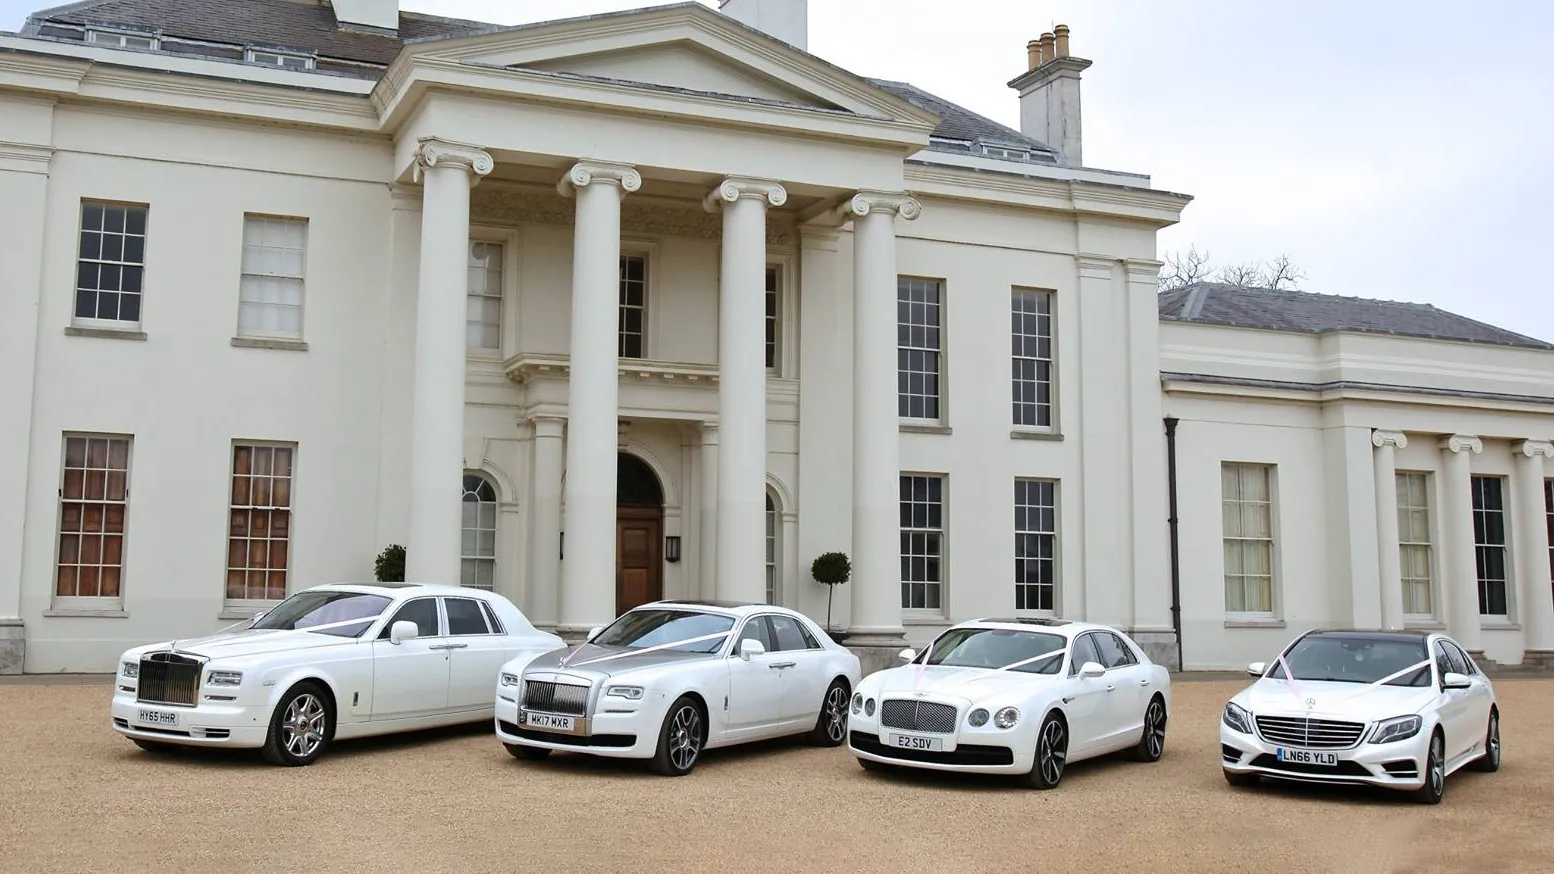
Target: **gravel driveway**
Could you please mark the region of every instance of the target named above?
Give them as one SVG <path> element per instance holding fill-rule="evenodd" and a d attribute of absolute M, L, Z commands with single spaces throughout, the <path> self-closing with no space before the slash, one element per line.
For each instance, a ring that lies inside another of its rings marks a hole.
<path fill-rule="evenodd" d="M 1056 791 L 1036 792 L 995 779 L 932 775 L 883 777 L 864 772 L 844 749 L 814 749 L 789 741 L 709 753 L 688 778 L 661 778 L 629 764 L 558 754 L 539 764 L 515 761 L 495 741 L 488 726 L 338 744 L 317 766 L 281 769 L 240 753 L 146 755 L 106 726 L 106 685 L 0 685 L 0 870 L 8 872 L 449 872 L 721 872 L 1035 872 L 1119 870 L 1165 872 L 1548 872 L 1554 858 L 1554 756 L 1547 755 L 1554 717 L 1554 680 L 1508 679 L 1497 682 L 1503 713 L 1504 767 L 1495 775 L 1461 772 L 1449 780 L 1443 805 L 1425 808 L 1386 794 L 1299 787 L 1233 791 L 1222 779 L 1216 758 L 1219 707 L 1241 682 L 1179 682 L 1164 758 L 1152 765 L 1106 760 L 1075 764 Z"/>

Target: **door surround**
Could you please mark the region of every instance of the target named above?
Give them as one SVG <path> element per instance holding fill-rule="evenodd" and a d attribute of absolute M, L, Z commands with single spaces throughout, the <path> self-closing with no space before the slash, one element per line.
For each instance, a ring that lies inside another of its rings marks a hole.
<path fill-rule="evenodd" d="M 617 456 L 616 560 L 615 612 L 617 616 L 636 606 L 663 598 L 664 570 L 663 552 L 665 517 L 663 488 L 657 474 L 643 458 L 622 450 Z"/>

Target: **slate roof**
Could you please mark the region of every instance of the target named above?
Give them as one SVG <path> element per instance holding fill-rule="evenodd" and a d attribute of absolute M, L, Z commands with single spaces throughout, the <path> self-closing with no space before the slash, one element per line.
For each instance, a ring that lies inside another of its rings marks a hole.
<path fill-rule="evenodd" d="M 1304 333 L 1346 331 L 1552 350 L 1554 345 L 1424 304 L 1337 296 L 1298 291 L 1243 288 L 1224 284 L 1199 282 L 1158 294 L 1159 315 L 1163 321 L 1194 323 Z"/>
<path fill-rule="evenodd" d="M 106 25 L 160 32 L 163 52 L 241 60 L 244 46 L 284 49 L 317 56 L 317 72 L 376 79 L 406 43 L 522 28 L 400 11 L 398 34 L 338 27 L 331 8 L 318 0 L 88 0 L 38 11 L 30 16 L 20 35 L 81 42 L 85 25 Z M 868 79 L 874 85 L 942 118 L 929 149 L 965 153 L 981 153 L 984 145 L 1000 145 L 1029 151 L 1031 162 L 1058 163 L 1053 149 L 1010 128 L 907 83 Z"/>

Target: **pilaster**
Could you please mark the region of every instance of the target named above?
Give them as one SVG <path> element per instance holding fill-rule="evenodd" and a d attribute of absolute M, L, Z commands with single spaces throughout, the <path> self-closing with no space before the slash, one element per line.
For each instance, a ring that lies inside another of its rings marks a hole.
<path fill-rule="evenodd" d="M 1377 429 L 1371 433 L 1371 443 L 1374 448 L 1373 469 L 1376 527 L 1376 540 L 1380 615 L 1382 629 L 1395 630 L 1404 628 L 1404 603 L 1402 589 L 1396 470 L 1396 451 L 1408 445 L 1407 437 L 1401 432 Z"/>
<path fill-rule="evenodd" d="M 1171 638 L 1170 657 L 1174 663 L 1176 651 L 1170 611 L 1169 536 L 1165 441 L 1161 431 L 1164 415 L 1160 385 L 1158 279 L 1162 261 L 1130 259 L 1123 262 L 1126 275 L 1127 341 L 1123 346 L 1127 354 L 1129 443 L 1132 528 L 1131 545 L 1131 628 L 1135 634 L 1166 635 Z"/>
<path fill-rule="evenodd" d="M 799 294 L 799 435 L 797 500 L 804 503 L 803 517 L 798 526 L 795 569 L 790 575 L 797 591 L 789 594 L 788 605 L 822 616 L 827 588 L 814 583 L 809 574 L 809 563 L 824 552 L 839 551 L 852 555 L 852 423 L 853 362 L 851 352 L 853 290 L 841 273 L 843 237 L 834 227 L 800 225 Z M 833 600 L 832 622 L 836 627 L 847 628 L 851 600 L 845 596 Z M 826 500 L 804 502 L 804 495 L 824 495 Z"/>
<path fill-rule="evenodd" d="M 1082 486 L 1064 493 L 1081 502 L 1081 530 L 1072 534 L 1082 550 L 1080 572 L 1064 586 L 1063 614 L 1068 617 L 1128 628 L 1134 603 L 1128 586 L 1134 561 L 1133 548 L 1117 549 L 1117 543 L 1134 543 L 1137 509 L 1129 499 L 1134 459 L 1130 451 L 1132 386 L 1118 384 L 1118 358 L 1126 347 L 1131 331 L 1127 287 L 1118 279 L 1123 265 L 1113 257 L 1080 253 L 1076 258 L 1078 289 L 1072 315 L 1078 323 L 1079 345 L 1069 358 L 1078 362 L 1080 389 L 1075 404 L 1079 416 L 1065 419 L 1064 430 L 1078 440 Z M 1163 550 L 1156 563 L 1164 565 L 1169 558 Z M 1158 439 L 1152 426 L 1150 440 Z"/>
<path fill-rule="evenodd" d="M 1441 439 L 1439 446 L 1443 454 L 1442 515 L 1444 539 L 1443 590 L 1448 631 L 1465 650 L 1482 652 L 1480 612 L 1477 588 L 1477 574 L 1471 496 L 1471 456 L 1483 453 L 1482 441 L 1477 436 L 1458 434 Z"/>
<path fill-rule="evenodd" d="M 550 630 L 557 626 L 560 597 L 561 526 L 565 420 L 557 416 L 535 416 L 530 421 L 533 430 L 531 476 L 530 540 L 528 550 L 528 600 L 526 612 L 532 624 Z"/>
<path fill-rule="evenodd" d="M 697 589 L 703 598 L 713 598 L 716 594 L 717 583 L 718 527 L 718 501 L 719 433 L 717 424 L 703 423 L 701 429 L 698 468 L 698 476 L 701 484 L 699 541 L 698 582 Z"/>
<path fill-rule="evenodd" d="M 1554 575 L 1551 571 L 1547 519 L 1548 510 L 1544 496 L 1546 460 L 1554 456 L 1554 445 L 1545 440 L 1525 440 L 1512 447 L 1515 464 L 1512 488 L 1514 507 L 1511 518 L 1513 528 L 1511 539 L 1517 552 L 1512 567 L 1517 582 L 1518 608 L 1523 627 L 1524 649 L 1541 654 L 1554 652 Z"/>

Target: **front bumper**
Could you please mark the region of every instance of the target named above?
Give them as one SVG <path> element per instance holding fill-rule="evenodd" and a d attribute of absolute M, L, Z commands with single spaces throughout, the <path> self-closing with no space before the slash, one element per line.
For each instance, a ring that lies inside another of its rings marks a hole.
<path fill-rule="evenodd" d="M 966 725 L 963 707 L 957 728 L 954 733 L 934 733 L 919 731 L 902 731 L 880 726 L 878 710 L 872 717 L 862 713 L 850 713 L 848 748 L 857 758 L 894 765 L 930 770 L 969 773 L 1016 775 L 1030 773 L 1035 755 L 1035 734 L 1026 723 L 1028 713 L 1011 729 L 998 729 L 990 722 L 979 729 Z M 908 748 L 894 745 L 893 739 L 898 736 L 932 739 L 937 749 Z"/>
<path fill-rule="evenodd" d="M 1358 745 L 1343 749 L 1312 749 L 1312 753 L 1332 753 L 1337 761 L 1331 764 L 1281 760 L 1279 751 L 1304 748 L 1282 746 L 1266 741 L 1254 731 L 1245 733 L 1232 728 L 1220 719 L 1222 766 L 1226 772 L 1238 774 L 1255 774 L 1283 780 L 1340 785 L 1369 785 L 1401 790 L 1419 789 L 1424 783 L 1430 735 L 1428 724 L 1411 738 L 1382 744 L 1366 743 L 1372 729 L 1368 726 Z"/>
<path fill-rule="evenodd" d="M 500 689 L 495 701 L 495 734 L 502 743 L 582 753 L 613 758 L 648 759 L 655 755 L 663 722 L 663 702 L 645 700 L 633 703 L 636 709 L 626 710 L 627 704 L 613 701 L 589 717 L 573 717 L 573 732 L 542 730 L 520 723 L 516 689 L 505 687 Z"/>
<path fill-rule="evenodd" d="M 125 737 L 188 746 L 239 748 L 261 748 L 266 740 L 271 713 L 269 705 L 244 705 L 233 702 L 209 701 L 202 698 L 198 706 L 190 707 L 136 702 L 134 686 L 117 676 L 110 711 L 112 727 Z"/>

